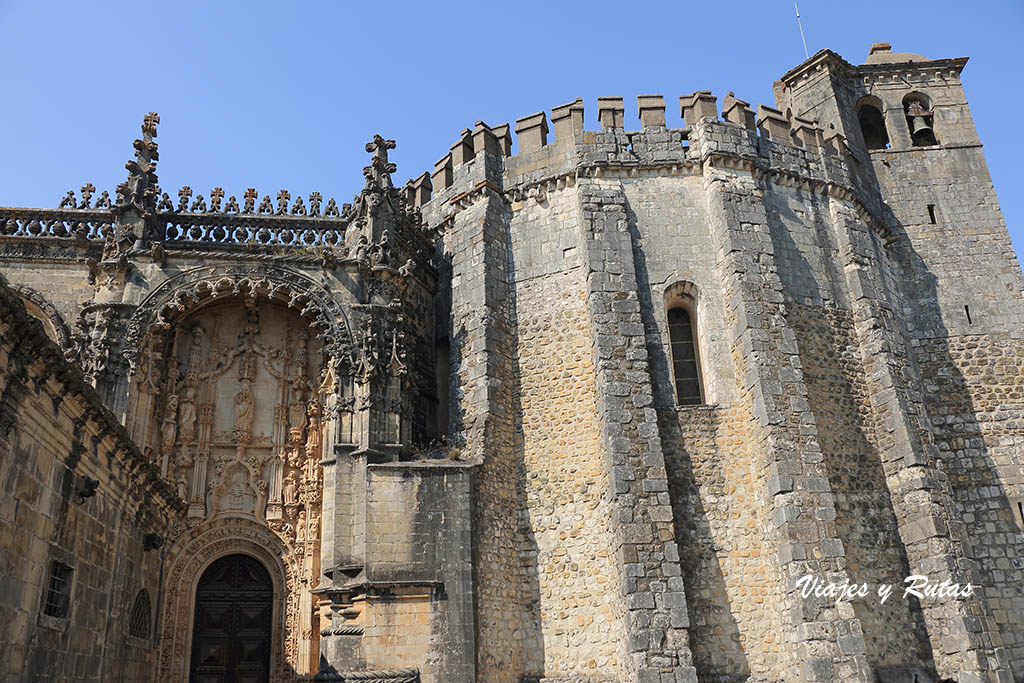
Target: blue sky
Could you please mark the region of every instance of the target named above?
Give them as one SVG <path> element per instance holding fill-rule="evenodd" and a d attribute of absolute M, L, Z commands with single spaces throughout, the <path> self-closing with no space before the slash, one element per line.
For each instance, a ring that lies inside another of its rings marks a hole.
<path fill-rule="evenodd" d="M 159 181 L 173 197 L 183 184 L 206 196 L 214 185 L 240 197 L 248 186 L 273 196 L 282 188 L 304 196 L 313 191 L 348 202 L 361 186 L 365 142 L 376 132 L 397 140 L 398 183 L 431 168 L 464 129 L 480 119 L 494 125 L 584 97 L 587 127 L 596 130 L 596 97 L 625 96 L 627 128 L 636 128 L 635 94 L 664 93 L 671 125 L 679 126 L 677 95 L 708 88 L 721 98 L 728 90 L 753 103 L 772 104 L 771 83 L 805 58 L 791 1 L 693 3 L 627 2 L 404 3 L 138 2 L 0 2 L 0 57 L 5 105 L 0 110 L 0 205 L 55 207 L 65 192 L 89 182 L 111 192 L 122 179 L 143 114 L 154 109 L 161 115 Z M 833 2 L 804 0 L 800 7 L 809 50 L 831 48 L 853 63 L 862 63 L 872 42 L 889 41 L 895 51 L 916 52 L 930 58 L 970 56 L 962 79 L 1017 253 L 1024 253 L 1024 210 L 1019 165 L 1024 156 L 1021 38 L 1024 33 L 1024 4 L 1018 2 Z"/>

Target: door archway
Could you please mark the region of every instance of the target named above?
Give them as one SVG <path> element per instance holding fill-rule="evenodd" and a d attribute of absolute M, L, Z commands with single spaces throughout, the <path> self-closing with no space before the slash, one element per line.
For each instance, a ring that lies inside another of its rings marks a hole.
<path fill-rule="evenodd" d="M 196 589 L 189 683 L 267 683 L 270 672 L 271 630 L 274 592 L 270 574 L 258 560 L 246 554 L 231 554 L 216 560 L 203 572 Z"/>

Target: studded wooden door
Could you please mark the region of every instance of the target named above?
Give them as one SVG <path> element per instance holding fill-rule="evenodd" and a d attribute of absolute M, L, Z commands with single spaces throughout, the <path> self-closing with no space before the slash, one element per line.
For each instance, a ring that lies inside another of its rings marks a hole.
<path fill-rule="evenodd" d="M 203 574 L 197 586 L 191 660 L 190 683 L 266 683 L 269 679 L 269 663 L 273 590 L 270 576 L 260 562 L 246 555 L 237 554 L 224 557 L 214 562 Z"/>

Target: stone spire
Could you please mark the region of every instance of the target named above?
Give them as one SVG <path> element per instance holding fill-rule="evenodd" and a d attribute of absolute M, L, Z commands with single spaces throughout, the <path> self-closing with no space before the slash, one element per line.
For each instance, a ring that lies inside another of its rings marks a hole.
<path fill-rule="evenodd" d="M 115 205 L 112 210 L 116 218 L 113 246 L 119 251 L 132 244 L 140 247 L 152 237 L 146 227 L 147 220 L 156 212 L 156 198 L 158 194 L 157 177 L 155 171 L 158 158 L 158 147 L 154 139 L 157 135 L 157 128 L 160 118 L 157 113 L 151 112 L 145 116 L 141 129 L 143 137 L 134 141 L 135 159 L 128 161 L 125 166 L 129 173 L 128 179 L 117 187 L 117 196 Z"/>
<path fill-rule="evenodd" d="M 372 154 L 371 164 L 363 169 L 365 180 L 364 187 L 344 216 L 350 219 L 346 242 L 353 255 L 367 254 L 374 265 L 390 266 L 395 240 L 396 219 L 403 213 L 402 196 L 394 189 L 390 175 L 397 169 L 396 165 L 388 160 L 388 150 L 396 148 L 395 140 L 387 140 L 379 135 L 374 135 L 374 139 L 365 146 L 366 151 Z"/>

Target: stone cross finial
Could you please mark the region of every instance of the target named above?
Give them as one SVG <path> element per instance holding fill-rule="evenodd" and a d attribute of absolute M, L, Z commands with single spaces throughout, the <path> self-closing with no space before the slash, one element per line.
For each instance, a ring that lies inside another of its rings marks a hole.
<path fill-rule="evenodd" d="M 142 131 L 145 136 L 156 137 L 157 135 L 157 125 L 160 121 L 159 115 L 155 112 L 149 112 L 144 118 L 144 122 L 142 126 Z"/>
<path fill-rule="evenodd" d="M 309 203 L 310 201 L 309 212 L 309 216 L 318 216 L 320 213 L 320 207 L 322 199 L 321 193 L 315 191 L 309 194 Z"/>
<path fill-rule="evenodd" d="M 365 147 L 367 152 L 373 153 L 373 163 L 374 167 L 379 168 L 389 165 L 387 150 L 391 149 L 395 149 L 397 143 L 393 140 L 387 140 L 383 138 L 379 134 L 375 134 L 372 142 L 368 142 Z"/>
<path fill-rule="evenodd" d="M 82 201 L 79 207 L 83 209 L 89 208 L 92 195 L 96 188 L 91 183 L 87 183 L 85 186 L 81 187 Z"/>
<path fill-rule="evenodd" d="M 282 189 L 277 194 L 277 199 L 278 203 L 277 214 L 284 215 L 287 213 L 288 206 L 288 202 L 290 198 L 290 193 L 286 190 Z"/>
<path fill-rule="evenodd" d="M 178 208 L 179 212 L 185 212 L 188 207 L 188 201 L 192 194 L 192 189 L 188 186 L 184 186 L 178 191 L 179 201 L 179 206 Z"/>
<path fill-rule="evenodd" d="M 254 188 L 248 188 L 244 195 L 244 204 L 243 213 L 253 213 L 255 208 L 255 201 L 258 196 L 258 194 Z"/>
<path fill-rule="evenodd" d="M 390 179 L 388 174 L 395 172 L 397 168 L 395 164 L 388 161 L 388 150 L 396 147 L 395 140 L 386 140 L 382 136 L 375 134 L 372 142 L 366 143 L 365 150 L 374 154 L 370 166 L 363 170 L 369 183 L 371 176 L 382 186 L 390 186 Z"/>
<path fill-rule="evenodd" d="M 224 192 L 222 188 L 216 187 L 211 191 L 210 206 L 210 211 L 214 213 L 219 213 L 221 209 L 221 202 L 224 196 Z"/>

